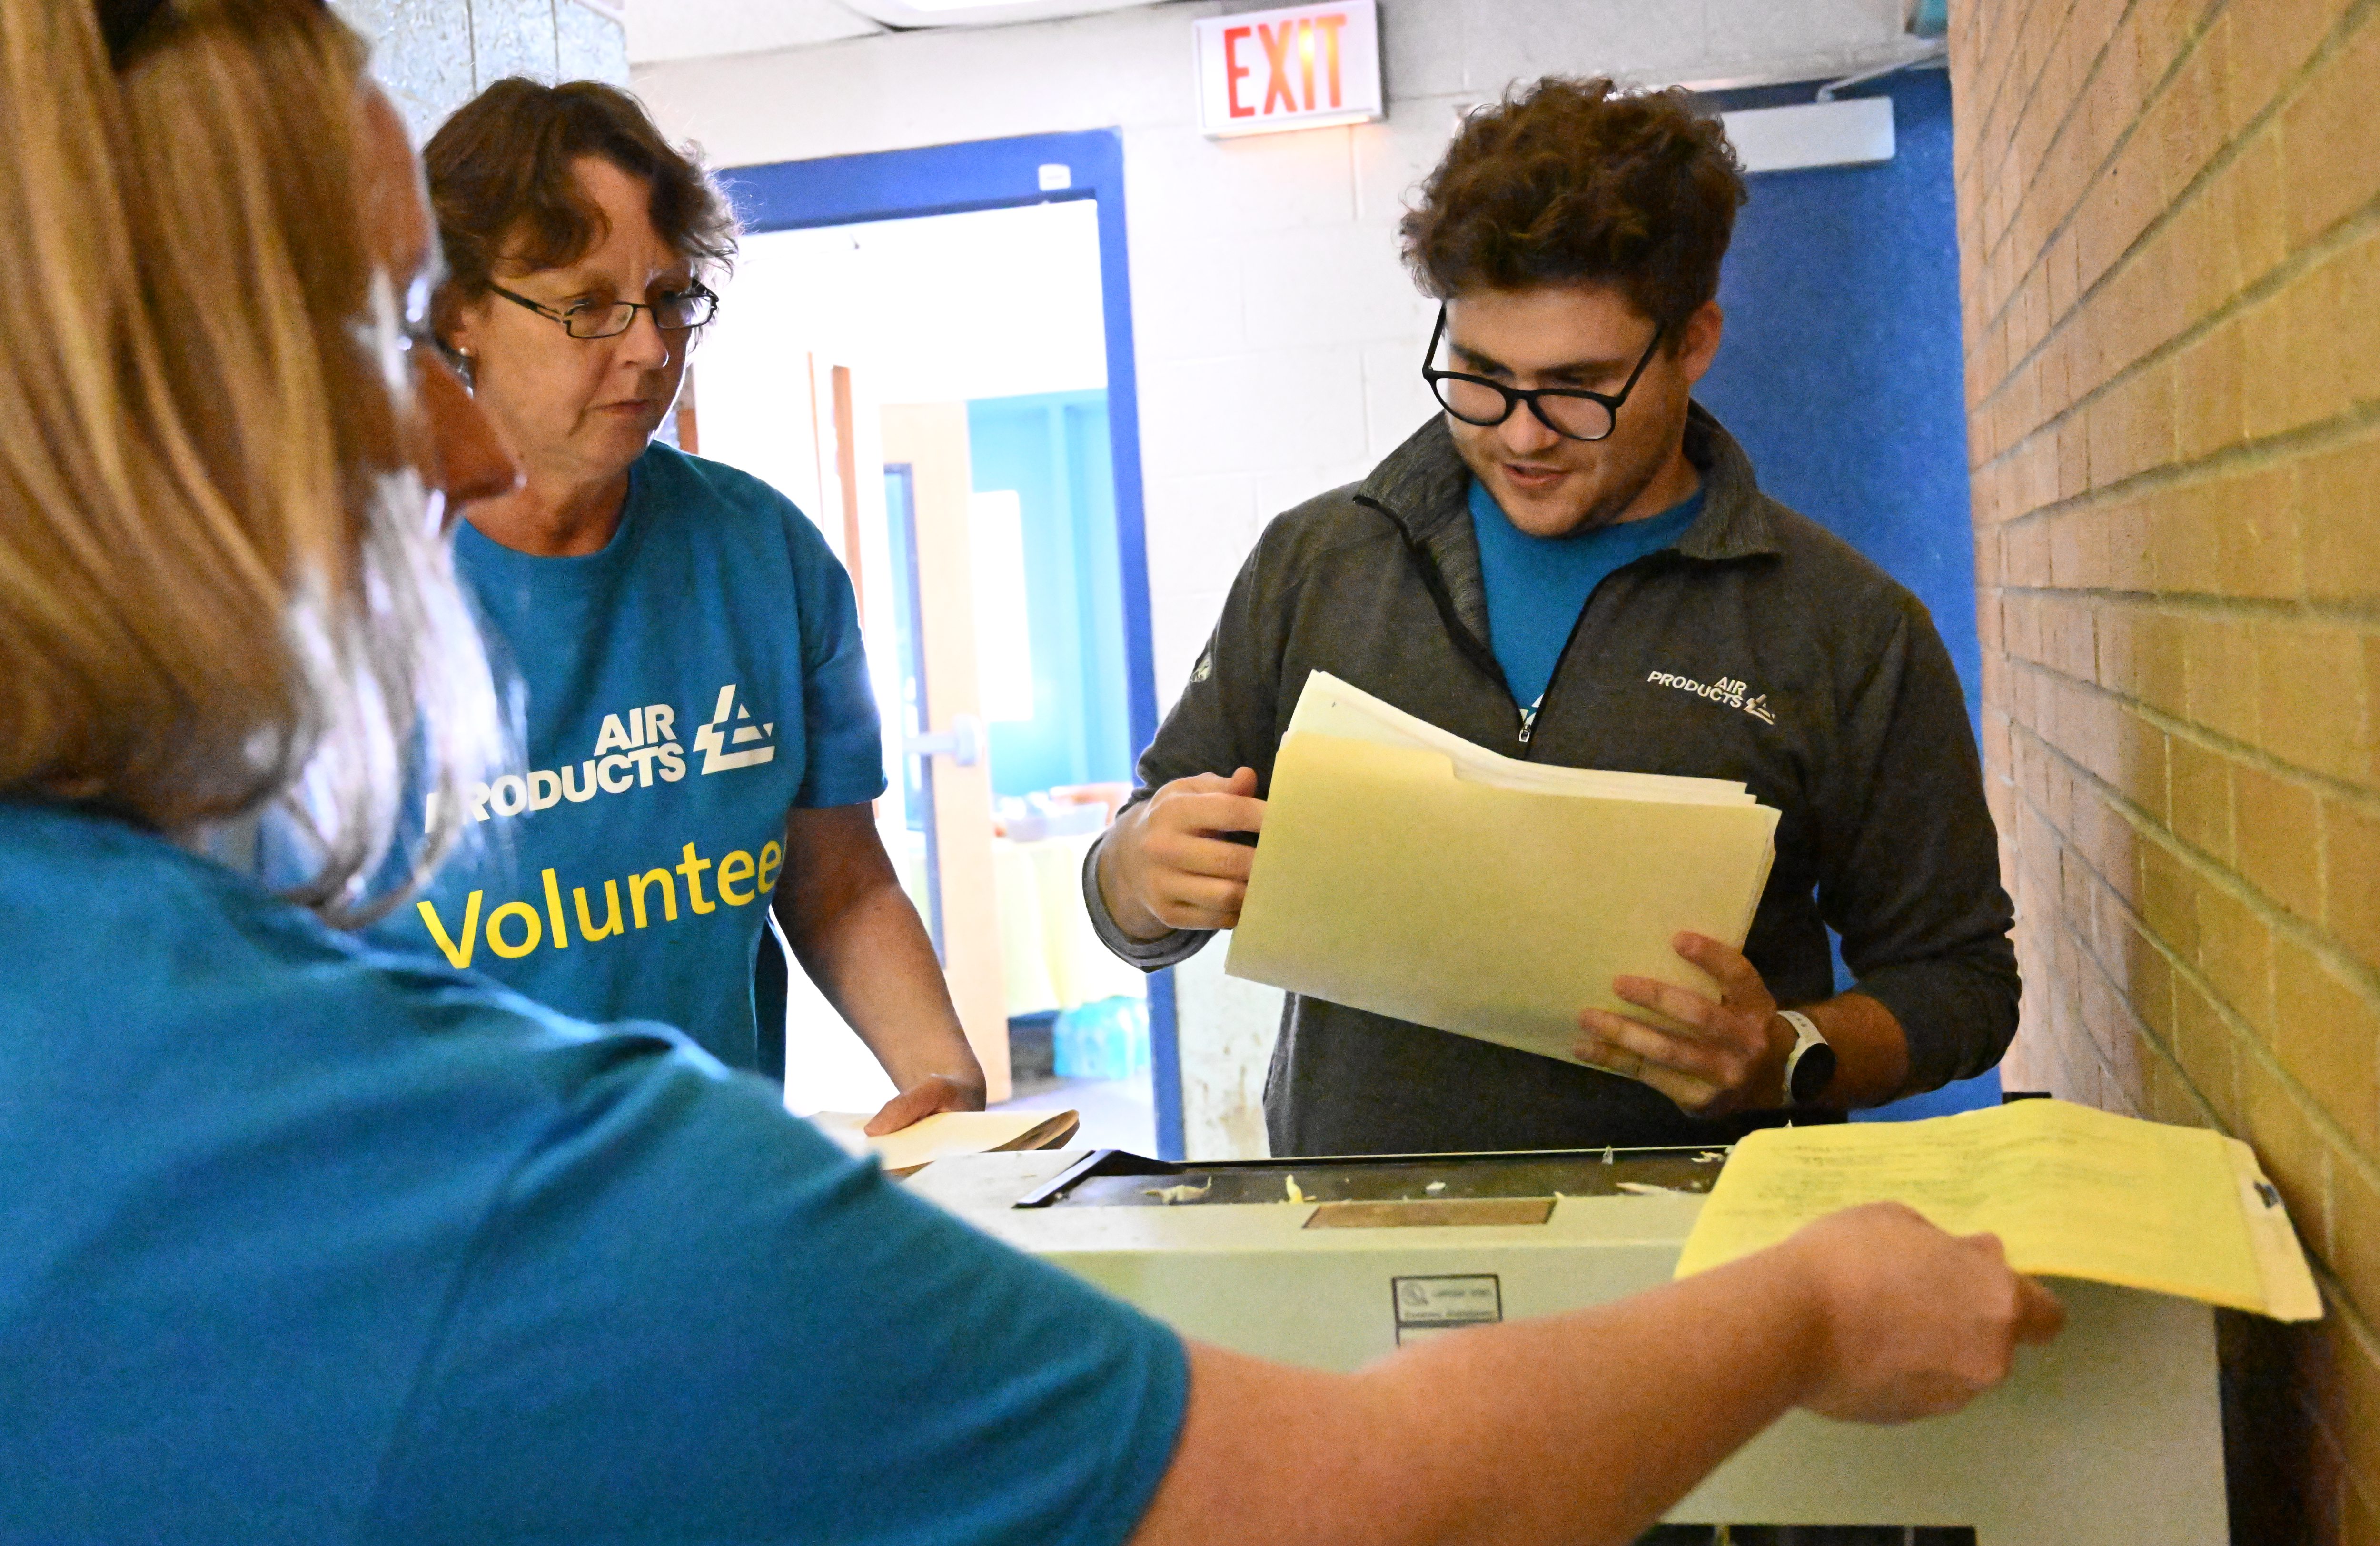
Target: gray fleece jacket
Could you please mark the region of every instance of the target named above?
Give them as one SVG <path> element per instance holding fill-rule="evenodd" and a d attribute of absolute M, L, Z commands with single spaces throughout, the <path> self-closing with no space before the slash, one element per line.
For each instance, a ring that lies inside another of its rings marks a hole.
<path fill-rule="evenodd" d="M 1696 405 L 1684 444 L 1705 484 L 1704 510 L 1675 544 L 1610 574 L 1585 605 L 1533 724 L 1524 719 L 1492 651 L 1480 561 L 1466 499 L 1470 476 L 1441 419 L 1432 419 L 1359 484 L 1325 493 L 1274 519 L 1244 566 L 1186 688 L 1139 763 L 1135 802 L 1172 779 L 1250 765 L 1267 791 L 1275 751 L 1308 672 L 1320 668 L 1493 751 L 1561 765 L 1735 779 L 1780 813 L 1775 864 L 1744 949 L 1781 1005 L 1815 1003 L 1834 990 L 1827 926 L 1836 929 L 1859 990 L 1888 1005 L 1907 1033 L 1914 1089 L 1930 1089 L 1994 1066 L 2013 1035 L 2020 988 L 1995 838 L 1962 692 L 1937 631 L 1915 597 L 1832 534 L 1759 492 L 1748 457 L 1715 419 Z M 1696 1119 L 1643 1083 L 1318 1000 L 1290 995 L 1266 1086 L 1267 1126 L 1275 1155 L 1508 1150 L 1724 1142 L 1773 1118 Z M 1144 944 L 1123 935 L 1099 898 L 1095 852 L 1084 870 L 1086 903 L 1111 950 L 1148 970 L 1186 959 L 1210 936 L 1184 931 Z"/>

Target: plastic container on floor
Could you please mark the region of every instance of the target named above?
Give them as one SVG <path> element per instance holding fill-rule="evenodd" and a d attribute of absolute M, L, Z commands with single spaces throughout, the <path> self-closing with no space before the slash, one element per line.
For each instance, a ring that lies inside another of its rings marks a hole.
<path fill-rule="evenodd" d="M 1146 1000 L 1118 994 L 1061 1013 L 1053 1029 L 1054 1066 L 1057 1077 L 1068 1078 L 1113 1079 L 1127 1077 L 1147 1068 L 1150 1061 L 1149 1034 Z"/>

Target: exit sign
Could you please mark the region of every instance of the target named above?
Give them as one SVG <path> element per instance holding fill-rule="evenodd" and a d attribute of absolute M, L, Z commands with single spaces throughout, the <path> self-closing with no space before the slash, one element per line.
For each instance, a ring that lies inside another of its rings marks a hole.
<path fill-rule="evenodd" d="M 1193 24 L 1202 129 L 1212 138 L 1375 121 L 1384 116 L 1377 0 L 1342 0 L 1336 4 L 1299 6 L 1197 19 Z"/>

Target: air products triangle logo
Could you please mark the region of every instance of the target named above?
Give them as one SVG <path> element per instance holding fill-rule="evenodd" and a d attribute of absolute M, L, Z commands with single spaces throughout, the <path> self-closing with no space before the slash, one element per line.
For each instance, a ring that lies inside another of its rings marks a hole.
<path fill-rule="evenodd" d="M 711 719 L 698 728 L 694 739 L 695 749 L 704 756 L 700 773 L 707 774 L 769 762 L 773 759 L 775 748 L 770 738 L 773 732 L 773 723 L 754 722 L 748 708 L 737 703 L 735 683 L 721 688 Z"/>

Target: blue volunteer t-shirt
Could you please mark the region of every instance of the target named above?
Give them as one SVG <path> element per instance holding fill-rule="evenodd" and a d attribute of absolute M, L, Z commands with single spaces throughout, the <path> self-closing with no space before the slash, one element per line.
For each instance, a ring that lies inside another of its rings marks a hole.
<path fill-rule="evenodd" d="M 468 792 L 476 846 L 450 864 L 432 892 L 381 924 L 375 937 L 487 973 L 539 1001 L 587 1019 L 651 1018 L 680 1027 L 731 1067 L 758 1066 L 751 962 L 783 858 L 787 811 L 868 802 L 885 789 L 881 745 L 849 578 L 808 519 L 760 480 L 656 443 L 635 462 L 620 527 L 602 551 L 580 557 L 539 557 L 506 549 L 465 523 L 455 537 L 456 566 L 527 691 L 527 769 Z"/>
<path fill-rule="evenodd" d="M 1517 704 L 1532 713 L 1547 689 L 1578 619 L 1597 584 L 1617 569 L 1673 544 L 1700 514 L 1704 497 L 1699 490 L 1682 504 L 1651 517 L 1555 538 L 1536 537 L 1514 527 L 1481 481 L 1471 481 L 1469 505 L 1481 561 L 1490 631 L 1490 643 Z"/>
<path fill-rule="evenodd" d="M 662 1026 L 586 1026 L 438 961 L 333 931 L 244 877 L 113 820 L 4 802 L 0 810 L 0 1541 L 358 1542 L 607 1541 L 835 1542 L 839 1546 L 1114 1546 L 1132 1533 L 1170 1461 L 1187 1393 L 1185 1355 L 1174 1333 L 1079 1280 L 996 1244 L 844 1155 L 754 1078 L 734 1074 Z"/>

